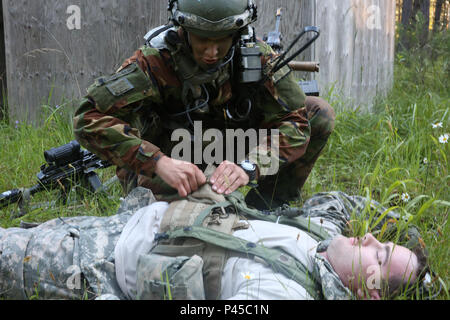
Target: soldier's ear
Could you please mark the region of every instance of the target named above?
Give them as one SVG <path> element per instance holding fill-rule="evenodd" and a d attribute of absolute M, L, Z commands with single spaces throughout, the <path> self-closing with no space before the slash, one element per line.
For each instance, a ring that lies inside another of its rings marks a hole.
<path fill-rule="evenodd" d="M 366 292 L 362 289 L 360 287 L 357 291 L 357 295 L 359 299 L 365 299 L 376 300 L 380 300 L 381 298 L 380 293 L 379 295 L 379 290 L 373 289 Z"/>
<path fill-rule="evenodd" d="M 370 290 L 369 292 L 371 300 L 380 300 L 381 298 L 379 292 L 379 290 L 377 290 L 373 289 L 375 290 Z"/>
<path fill-rule="evenodd" d="M 365 295 L 364 291 L 360 288 L 358 288 L 357 291 L 357 297 L 360 299 L 365 299 Z"/>

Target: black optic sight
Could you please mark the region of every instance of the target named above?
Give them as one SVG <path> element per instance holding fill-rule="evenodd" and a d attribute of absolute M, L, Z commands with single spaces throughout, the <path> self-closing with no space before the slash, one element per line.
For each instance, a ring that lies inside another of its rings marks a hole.
<path fill-rule="evenodd" d="M 49 150 L 44 152 L 44 157 L 48 164 L 53 164 L 59 167 L 63 166 L 81 158 L 82 156 L 80 144 L 76 140 L 69 143 L 60 147 Z"/>

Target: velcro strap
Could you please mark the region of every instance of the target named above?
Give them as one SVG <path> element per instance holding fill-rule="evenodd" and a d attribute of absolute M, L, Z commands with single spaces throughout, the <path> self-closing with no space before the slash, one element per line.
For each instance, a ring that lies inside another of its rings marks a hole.
<path fill-rule="evenodd" d="M 210 206 L 206 204 L 184 200 L 176 201 L 171 203 L 168 209 L 165 213 L 160 228 L 160 232 L 163 233 L 177 228 L 190 226 L 194 224 L 198 215 Z"/>
<path fill-rule="evenodd" d="M 185 300 L 187 296 L 187 287 L 182 285 L 180 286 L 175 286 L 171 284 L 168 282 L 157 281 L 153 280 L 154 281 L 149 281 L 149 285 L 151 292 L 155 295 L 159 296 L 161 300 L 167 300 L 171 299 L 172 296 L 181 297 L 181 300 Z"/>

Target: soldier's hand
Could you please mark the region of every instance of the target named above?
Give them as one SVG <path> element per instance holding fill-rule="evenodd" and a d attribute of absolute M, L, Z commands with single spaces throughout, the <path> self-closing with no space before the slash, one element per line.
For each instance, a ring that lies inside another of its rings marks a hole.
<path fill-rule="evenodd" d="M 228 161 L 224 161 L 216 170 L 212 176 L 210 180 L 213 190 L 220 194 L 230 194 L 238 189 L 243 186 L 247 185 L 249 182 L 249 177 L 243 169 L 239 166 L 234 163 Z"/>
<path fill-rule="evenodd" d="M 208 181 L 202 171 L 198 167 L 191 163 L 174 159 L 164 156 L 157 162 L 155 173 L 170 186 L 177 190 L 180 196 L 184 197 L 196 191 Z"/>

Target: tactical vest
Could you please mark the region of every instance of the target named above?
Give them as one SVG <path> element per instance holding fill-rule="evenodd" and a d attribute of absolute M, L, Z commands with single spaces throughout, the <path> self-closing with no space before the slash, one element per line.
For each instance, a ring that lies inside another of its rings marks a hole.
<path fill-rule="evenodd" d="M 160 229 L 160 233 L 155 237 L 157 244 L 150 253 L 159 255 L 173 257 L 184 256 L 190 257 L 199 255 L 203 260 L 203 280 L 206 300 L 215 300 L 221 297 L 221 281 L 225 263 L 230 256 L 240 256 L 257 260 L 269 266 L 276 272 L 281 273 L 303 286 L 308 293 L 315 299 L 321 298 L 321 290 L 318 282 L 303 263 L 285 252 L 274 248 L 269 248 L 232 236 L 233 232 L 240 229 L 246 229 L 250 226 L 243 221 L 250 219 L 266 221 L 289 225 L 300 229 L 306 232 L 317 241 L 321 241 L 330 237 L 327 232 L 309 220 L 299 216 L 293 217 L 284 216 L 281 212 L 277 215 L 263 212 L 247 207 L 243 195 L 238 191 L 226 197 L 226 198 L 213 192 L 210 186 L 206 185 L 187 199 L 170 202 L 170 207 L 165 213 Z M 165 287 L 164 281 L 158 284 Z"/>

